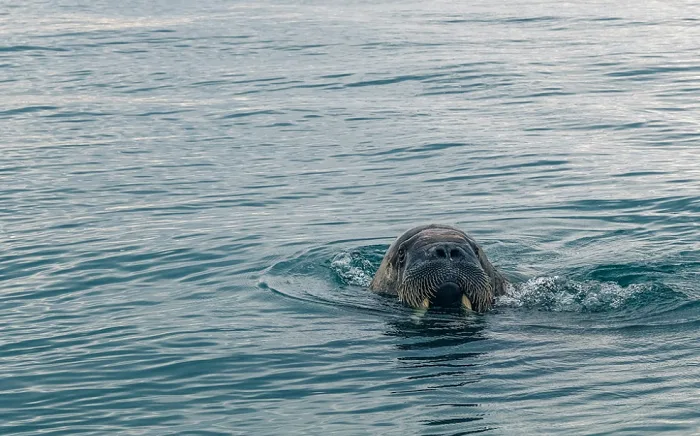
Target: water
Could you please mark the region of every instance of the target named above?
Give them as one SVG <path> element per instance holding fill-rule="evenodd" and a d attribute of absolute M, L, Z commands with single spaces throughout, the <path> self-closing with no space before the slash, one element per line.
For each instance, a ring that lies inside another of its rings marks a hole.
<path fill-rule="evenodd" d="M 700 154 L 700 28 L 698 3 L 686 1 L 561 3 L 549 0 L 509 2 L 280 2 L 4 1 L 0 10 L 0 394 L 0 434 L 472 434 L 691 434 L 700 432 Z M 390 241 L 411 226 L 428 222 L 452 223 L 472 234 L 513 285 L 489 315 L 434 314 L 420 318 L 394 301 L 364 290 Z"/>

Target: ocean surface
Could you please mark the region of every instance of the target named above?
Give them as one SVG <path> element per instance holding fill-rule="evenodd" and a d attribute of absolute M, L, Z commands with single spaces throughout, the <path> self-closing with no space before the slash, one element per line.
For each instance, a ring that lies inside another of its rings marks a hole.
<path fill-rule="evenodd" d="M 700 434 L 700 3 L 686 0 L 561 2 L 552 0 L 476 1 L 228 1 L 0 0 L 0 435 L 331 435 Z M 512 285 L 487 315 L 430 312 L 421 317 L 392 299 L 367 292 L 367 286 L 390 242 L 409 227 L 430 222 L 453 224 L 473 235 Z"/>

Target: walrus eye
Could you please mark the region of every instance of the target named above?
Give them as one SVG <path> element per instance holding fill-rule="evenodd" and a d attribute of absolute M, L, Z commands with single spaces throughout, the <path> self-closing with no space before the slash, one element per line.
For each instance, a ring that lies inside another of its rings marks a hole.
<path fill-rule="evenodd" d="M 473 250 L 476 256 L 479 257 L 480 253 L 480 251 L 478 246 L 474 244 L 475 245 L 472 245 Z"/>
<path fill-rule="evenodd" d="M 404 249 L 402 248 L 400 248 L 398 254 L 398 261 L 400 265 L 403 265 L 406 259 L 406 254 Z"/>

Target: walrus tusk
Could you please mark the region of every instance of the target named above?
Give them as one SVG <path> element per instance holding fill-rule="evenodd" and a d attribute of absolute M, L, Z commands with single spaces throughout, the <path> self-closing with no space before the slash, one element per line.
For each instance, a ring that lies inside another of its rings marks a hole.
<path fill-rule="evenodd" d="M 413 321 L 418 322 L 420 322 L 421 318 L 426 314 L 429 307 L 429 298 L 428 300 L 427 298 L 422 301 L 420 305 L 414 308 L 414 312 L 412 317 Z"/>
<path fill-rule="evenodd" d="M 469 310 L 473 310 L 472 307 L 471 303 L 469 299 L 466 295 L 462 295 L 462 300 L 461 298 L 462 306 Z"/>

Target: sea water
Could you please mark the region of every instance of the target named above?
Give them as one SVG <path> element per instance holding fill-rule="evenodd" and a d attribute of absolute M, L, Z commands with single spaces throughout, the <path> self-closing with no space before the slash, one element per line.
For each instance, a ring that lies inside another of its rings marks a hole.
<path fill-rule="evenodd" d="M 700 427 L 700 6 L 691 1 L 639 2 L 474 1 L 108 1 L 51 0 L 1 3 L 0 17 L 0 433 L 29 435 L 122 434 L 128 435 L 527 434 L 696 434 Z M 411 226 L 432 222 L 453 224 L 473 235 L 512 285 L 487 315 L 429 312 L 421 317 L 392 299 L 367 292 L 367 286 L 392 240 Z"/>

